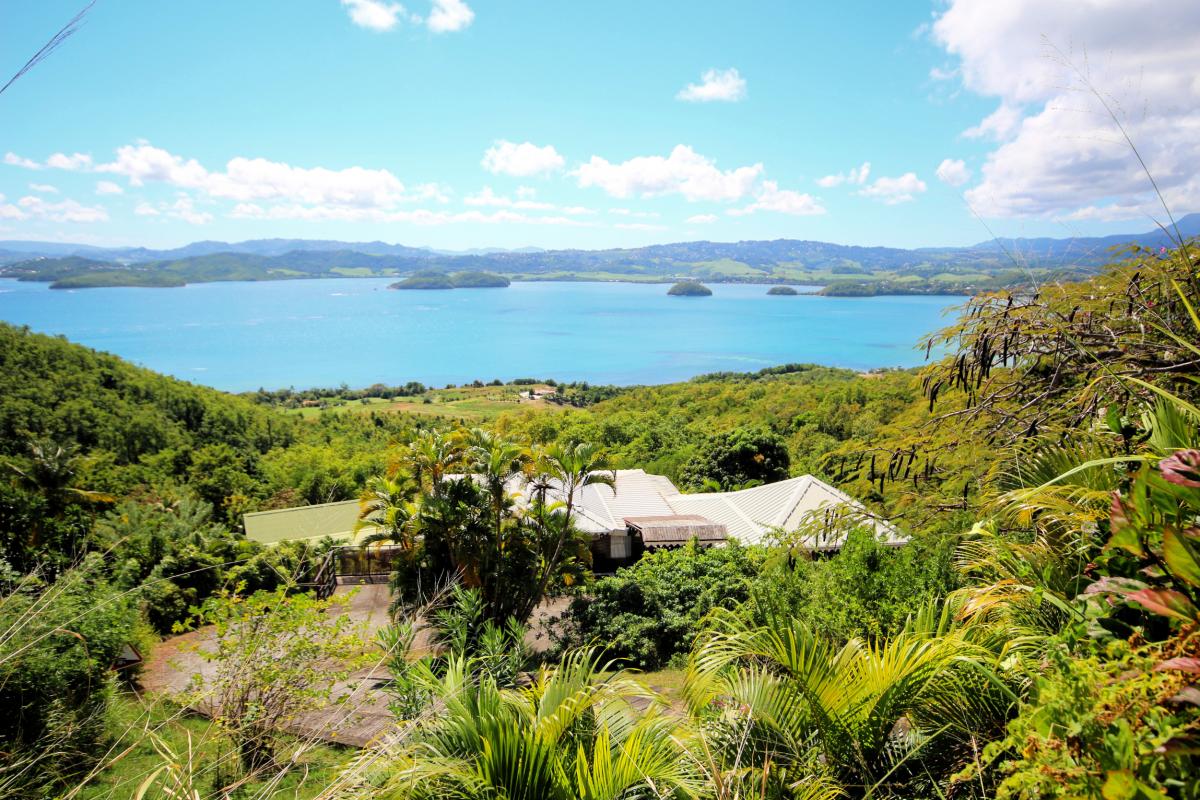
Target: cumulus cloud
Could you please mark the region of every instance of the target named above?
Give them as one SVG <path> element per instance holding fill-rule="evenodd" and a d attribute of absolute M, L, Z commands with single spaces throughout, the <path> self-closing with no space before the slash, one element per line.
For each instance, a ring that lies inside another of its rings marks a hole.
<path fill-rule="evenodd" d="M 396 27 L 402 19 L 406 19 L 408 15 L 404 7 L 400 3 L 382 2 L 375 0 L 341 0 L 342 6 L 348 9 L 351 20 L 358 26 L 377 31 L 387 31 Z"/>
<path fill-rule="evenodd" d="M 4 163 L 10 165 L 32 170 L 38 170 L 48 168 L 72 171 L 83 171 L 92 168 L 92 158 L 89 154 L 76 153 L 72 154 L 56 153 L 47 158 L 46 163 L 40 163 L 34 160 L 20 156 L 12 152 L 7 152 L 4 157 Z"/>
<path fill-rule="evenodd" d="M 70 171 L 79 171 L 89 169 L 92 165 L 92 157 L 86 154 L 76 153 L 69 155 L 62 153 L 55 153 L 48 158 L 45 167 Z"/>
<path fill-rule="evenodd" d="M 464 204 L 471 206 L 486 206 L 516 208 L 526 210 L 547 210 L 555 208 L 553 204 L 527 199 L 509 197 L 496 194 L 491 186 L 485 186 L 478 192 L 463 199 Z"/>
<path fill-rule="evenodd" d="M 826 209 L 809 194 L 779 188 L 777 182 L 764 180 L 755 194 L 755 201 L 747 206 L 736 209 L 730 209 L 727 213 L 734 216 L 744 216 L 760 211 L 767 211 L 799 216 L 820 215 L 826 213 Z"/>
<path fill-rule="evenodd" d="M 824 188 L 831 188 L 839 186 L 843 184 L 860 185 L 864 184 L 867 180 L 870 172 L 871 166 L 870 162 L 865 162 L 859 167 L 853 168 L 846 173 L 841 173 L 824 176 L 816 181 L 818 185 Z"/>
<path fill-rule="evenodd" d="M 28 188 L 32 191 L 43 194 L 57 194 L 59 191 L 57 187 L 48 184 L 30 183 Z"/>
<path fill-rule="evenodd" d="M 652 211 L 639 211 L 623 207 L 609 208 L 607 213 L 618 216 L 622 216 L 640 218 L 659 218 L 661 213 Z"/>
<path fill-rule="evenodd" d="M 40 197 L 31 195 L 20 198 L 17 204 L 19 212 L 24 215 L 10 217 L 16 219 L 40 218 L 56 222 L 83 223 L 105 222 L 109 220 L 109 215 L 104 208 L 97 206 L 85 206 L 69 198 L 58 202 L 49 202 Z"/>
<path fill-rule="evenodd" d="M 17 206 L 13 204 L 5 202 L 5 196 L 0 193 L 0 219 L 15 220 L 22 220 L 26 219 L 28 215 Z"/>
<path fill-rule="evenodd" d="M 971 178 L 971 171 L 962 160 L 944 159 L 936 169 L 936 177 L 943 182 L 951 186 L 957 187 L 966 183 Z"/>
<path fill-rule="evenodd" d="M 475 14 L 464 0 L 433 0 L 429 14 L 423 19 L 419 14 L 411 13 L 402 4 L 383 0 L 341 0 L 342 6 L 347 9 L 353 24 L 375 31 L 384 32 L 392 30 L 402 23 L 424 24 L 434 33 L 454 32 L 466 28 L 473 22 Z"/>
<path fill-rule="evenodd" d="M 1009 138 L 1018 128 L 1022 119 L 1022 112 L 1019 108 L 1003 102 L 998 108 L 976 125 L 964 130 L 962 135 L 968 139 L 989 138 L 997 140 L 1003 140 Z"/>
<path fill-rule="evenodd" d="M 718 216 L 714 214 L 697 214 L 687 218 L 686 222 L 689 224 L 710 224 L 715 222 L 718 220 Z"/>
<path fill-rule="evenodd" d="M 197 225 L 202 225 L 212 221 L 213 217 L 211 213 L 196 210 L 192 198 L 185 195 L 180 195 L 177 200 L 166 208 L 167 216 Z"/>
<path fill-rule="evenodd" d="M 433 7 L 426 21 L 429 29 L 436 33 L 451 32 L 461 30 L 469 26 L 474 19 L 474 13 L 463 0 L 434 0 Z"/>
<path fill-rule="evenodd" d="M 552 145 L 538 146 L 527 141 L 519 144 L 505 140 L 498 140 L 485 151 L 481 164 L 486 170 L 494 174 L 504 174 L 519 177 L 529 177 L 547 174 L 561 169 L 566 161 Z"/>
<path fill-rule="evenodd" d="M 925 182 L 919 179 L 915 173 L 909 172 L 897 177 L 880 177 L 871 184 L 860 190 L 857 194 L 879 200 L 888 205 L 893 205 L 914 200 L 916 195 L 925 192 L 927 188 Z"/>
<path fill-rule="evenodd" d="M 115 161 L 97 165 L 94 171 L 125 176 L 133 186 L 142 186 L 149 182 L 161 182 L 181 189 L 198 190 L 213 198 L 241 201 L 266 200 L 367 207 L 392 205 L 410 199 L 402 182 L 387 170 L 352 167 L 336 170 L 321 167 L 305 168 L 259 158 L 236 157 L 228 161 L 223 172 L 211 172 L 194 159 L 187 159 L 144 142 L 119 148 Z M 422 200 L 429 195 L 429 187 L 423 187 L 418 194 Z"/>
<path fill-rule="evenodd" d="M 423 209 L 406 209 L 390 210 L 375 208 L 358 208 L 342 206 L 307 206 L 296 204 L 265 207 L 255 203 L 240 203 L 234 207 L 231 215 L 236 218 L 251 219 L 324 221 L 329 220 L 354 222 L 403 223 L 432 226 L 460 223 L 483 224 L 501 224 L 505 223 L 558 226 L 589 227 L 592 223 L 562 215 L 533 215 L 510 209 L 503 209 L 487 212 L 474 209 L 457 212 Z"/>
<path fill-rule="evenodd" d="M 689 146 L 677 144 L 668 157 L 656 156 L 635 157 L 624 162 L 614 164 L 599 156 L 594 156 L 574 172 L 580 187 L 599 187 L 613 197 L 623 198 L 634 196 L 646 197 L 678 194 L 690 201 L 735 201 L 748 195 L 764 169 L 761 163 L 725 171 L 718 168 L 714 161 L 697 153 Z"/>
<path fill-rule="evenodd" d="M 41 164 L 33 160 L 22 157 L 10 151 L 6 153 L 3 160 L 5 164 L 33 170 L 37 170 L 42 168 Z"/>
<path fill-rule="evenodd" d="M 1200 159 L 1200 53 L 1194 33 L 1200 28 L 1200 5 L 1190 0 L 1131 0 L 1121 3 L 1089 0 L 1067 3 L 1014 0 L 1000 4 L 986 0 L 952 0 L 933 25 L 932 37 L 955 58 L 964 88 L 997 101 L 997 109 L 967 133 L 999 140 L 981 168 L 981 181 L 965 194 L 969 203 L 981 215 L 1009 217 L 1131 218 L 1161 212 L 1147 179 L 1094 90 L 1099 92 L 1132 137 L 1169 203 L 1182 212 L 1200 208 L 1200 181 L 1195 168 Z"/>
<path fill-rule="evenodd" d="M 95 189 L 96 194 L 103 195 L 115 195 L 122 194 L 124 190 L 120 185 L 114 182 L 104 180 L 97 182 Z"/>
<path fill-rule="evenodd" d="M 746 82 L 734 67 L 726 70 L 709 69 L 702 74 L 700 83 L 691 83 L 677 93 L 677 99 L 690 102 L 712 102 L 716 101 L 735 102 L 744 99 L 746 95 Z"/>

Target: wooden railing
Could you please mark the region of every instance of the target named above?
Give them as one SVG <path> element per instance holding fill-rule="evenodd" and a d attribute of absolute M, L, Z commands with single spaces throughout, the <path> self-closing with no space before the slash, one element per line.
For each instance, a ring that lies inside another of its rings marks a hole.
<path fill-rule="evenodd" d="M 402 548 L 395 545 L 370 545 L 366 546 L 342 546 L 331 549 L 321 562 L 311 580 L 300 583 L 301 587 L 312 590 L 318 599 L 326 599 L 333 594 L 339 584 L 355 584 L 386 583 L 394 569 L 395 560 Z"/>

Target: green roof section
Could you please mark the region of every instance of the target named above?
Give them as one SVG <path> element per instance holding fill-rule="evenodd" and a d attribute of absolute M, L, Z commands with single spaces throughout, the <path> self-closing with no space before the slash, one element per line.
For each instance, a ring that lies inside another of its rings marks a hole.
<path fill-rule="evenodd" d="M 354 528 L 358 518 L 360 505 L 357 500 L 338 502 L 259 512 L 247 513 L 242 517 L 247 538 L 265 544 L 274 544 L 282 541 L 305 540 L 317 540 L 327 536 L 349 543 L 354 537 Z M 368 528 L 363 534 L 370 533 Z"/>

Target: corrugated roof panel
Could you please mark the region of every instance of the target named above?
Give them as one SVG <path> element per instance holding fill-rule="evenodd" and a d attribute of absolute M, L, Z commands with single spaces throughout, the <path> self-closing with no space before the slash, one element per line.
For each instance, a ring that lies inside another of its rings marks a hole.
<path fill-rule="evenodd" d="M 671 499 L 671 504 L 676 513 L 700 515 L 725 526 L 731 536 L 743 543 L 755 543 L 761 538 L 762 530 L 742 515 L 719 494 L 699 494 L 689 495 L 681 494 Z"/>
<path fill-rule="evenodd" d="M 359 502 L 354 500 L 245 514 L 243 518 L 247 538 L 263 543 L 270 544 L 291 540 L 319 539 L 327 536 L 348 542 L 353 536 L 353 531 L 359 515 Z"/>

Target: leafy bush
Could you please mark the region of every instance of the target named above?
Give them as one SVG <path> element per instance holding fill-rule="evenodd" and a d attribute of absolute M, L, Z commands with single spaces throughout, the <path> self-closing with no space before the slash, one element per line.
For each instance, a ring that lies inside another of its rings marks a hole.
<path fill-rule="evenodd" d="M 15 591 L 0 599 L 0 709 L 0 753 L 0 789 L 58 783 L 88 765 L 105 733 L 107 707 L 114 679 L 110 668 L 133 633 L 138 611 L 129 597 L 116 591 L 104 579 L 101 559 L 92 556 L 48 585 L 33 576 L 20 581 Z"/>
<path fill-rule="evenodd" d="M 1196 734 L 1200 721 L 1191 674 L 1200 662 L 1200 637 L 1195 634 L 1152 647 L 1137 647 L 1119 640 L 1092 657 L 1073 656 L 1064 648 L 1054 648 L 1019 715 L 1008 725 L 1008 736 L 985 749 L 985 761 L 1008 755 L 998 766 L 1003 779 L 996 793 L 997 798 L 1089 797 L 1134 798 L 1196 797 L 1200 789 L 1200 775 L 1195 771 Z"/>
<path fill-rule="evenodd" d="M 766 555 L 762 549 L 743 546 L 731 540 L 725 547 L 700 548 L 694 542 L 677 549 L 651 551 L 631 567 L 619 569 L 615 575 L 597 580 L 585 593 L 574 598 L 564 616 L 562 629 L 557 635 L 560 645 L 571 647 L 599 644 L 607 648 L 607 655 L 642 669 L 654 670 L 680 660 L 689 651 L 706 615 L 716 607 L 732 608 L 747 599 Z"/>
<path fill-rule="evenodd" d="M 814 556 L 805 553 L 789 556 L 781 549 L 753 585 L 752 600 L 744 611 L 757 622 L 764 625 L 770 617 L 795 618 L 826 639 L 839 643 L 854 638 L 888 637 L 902 628 L 907 618 L 929 600 L 946 594 L 953 587 L 954 577 L 950 556 L 950 543 L 928 544 L 917 541 L 900 548 L 891 548 L 879 543 L 868 529 L 851 530 L 842 549 L 835 554 Z"/>

